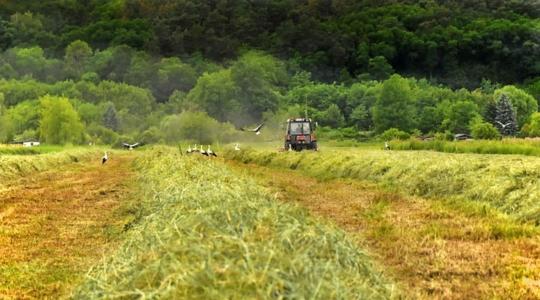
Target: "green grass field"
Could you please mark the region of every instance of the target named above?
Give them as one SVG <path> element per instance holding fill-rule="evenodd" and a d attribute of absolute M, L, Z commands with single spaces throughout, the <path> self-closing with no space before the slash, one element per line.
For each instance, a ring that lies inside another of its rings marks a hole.
<path fill-rule="evenodd" d="M 540 159 L 531 156 L 438 153 L 433 151 L 381 151 L 376 143 L 360 147 L 332 147 L 323 144 L 320 152 L 283 152 L 274 144 L 243 146 L 241 152 L 216 145 L 219 157 L 211 159 L 198 154 L 186 155 L 177 147 L 156 146 L 132 151 L 111 151 L 111 161 L 101 166 L 102 148 L 65 148 L 38 155 L 0 155 L 0 179 L 12 186 L 0 190 L 3 201 L 0 210 L 0 241 L 12 240 L 12 247 L 0 247 L 1 273 L 14 275 L 8 280 L 0 280 L 0 297 L 42 297 L 88 299 L 114 298 L 215 299 L 232 298 L 387 299 L 407 297 L 426 299 L 433 297 L 513 298 L 536 297 L 534 281 L 540 280 L 540 261 L 529 250 L 538 246 L 538 225 L 540 218 Z M 78 260 L 59 261 L 52 256 L 69 257 L 71 252 Z M 42 264 L 38 276 L 26 270 Z M 483 270 L 471 274 L 474 267 Z M 71 236 L 70 244 L 62 241 Z"/>
<path fill-rule="evenodd" d="M 489 208 L 495 208 L 509 216 L 525 222 L 540 223 L 540 187 L 540 162 L 539 158 L 513 155 L 446 154 L 429 151 L 388 151 L 348 148 L 327 148 L 317 152 L 281 152 L 251 148 L 240 151 L 229 150 L 225 154 L 227 158 L 243 162 L 298 170 L 321 179 L 346 178 L 368 180 L 405 193 L 428 197 L 457 199 L 464 203 L 471 202 L 471 208 L 480 204 L 478 209 L 482 210 L 485 204 Z"/>
<path fill-rule="evenodd" d="M 3 155 L 35 155 L 56 152 L 66 150 L 66 147 L 53 145 L 43 145 L 32 147 L 26 147 L 10 145 L 0 145 L 0 156 Z M 72 148 L 77 148 L 76 146 Z"/>
<path fill-rule="evenodd" d="M 446 141 L 426 141 L 412 140 L 413 139 L 405 141 L 393 141 L 390 143 L 393 150 L 430 150 L 439 152 L 454 153 L 466 153 L 489 154 L 524 155 L 527 156 L 540 156 L 540 140 L 536 139 L 506 139 L 499 141 L 485 141 L 480 140 L 464 141 L 456 141 L 452 142 Z"/>
<path fill-rule="evenodd" d="M 273 298 L 346 299 L 387 299 L 397 296 L 396 288 L 373 266 L 370 258 L 345 236 L 344 231 L 310 216 L 303 210 L 293 206 L 281 204 L 254 182 L 201 157 L 180 155 L 176 149 L 159 148 L 141 156 L 136 162 L 143 198 L 140 207 L 140 217 L 128 234 L 124 243 L 117 252 L 91 270 L 86 281 L 75 293 L 74 298 L 153 298 L 176 299 L 181 298 L 204 299 L 250 298 L 267 299 Z"/>

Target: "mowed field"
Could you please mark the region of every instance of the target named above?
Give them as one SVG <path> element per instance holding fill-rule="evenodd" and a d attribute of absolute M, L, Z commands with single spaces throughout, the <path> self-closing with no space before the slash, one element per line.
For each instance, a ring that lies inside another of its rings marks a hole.
<path fill-rule="evenodd" d="M 211 159 L 198 154 L 187 155 L 172 147 L 155 147 L 141 150 L 113 152 L 107 165 L 100 165 L 101 150 L 76 149 L 33 155 L 2 155 L 0 202 L 0 298 L 165 298 L 221 299 L 227 298 L 392 299 L 400 298 L 427 299 L 534 299 L 540 297 L 540 208 L 538 204 L 540 159 L 535 157 L 438 153 L 426 151 L 383 151 L 370 148 L 323 148 L 318 152 L 281 152 L 268 148 L 219 149 L 217 158 Z"/>

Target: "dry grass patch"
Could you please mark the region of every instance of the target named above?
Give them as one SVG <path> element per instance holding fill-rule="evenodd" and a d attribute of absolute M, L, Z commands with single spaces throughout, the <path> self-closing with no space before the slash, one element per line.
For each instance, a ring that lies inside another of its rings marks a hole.
<path fill-rule="evenodd" d="M 51 298 L 66 297 L 72 285 L 80 280 L 80 275 L 109 248 L 109 242 L 121 231 L 129 216 L 121 208 L 126 207 L 122 203 L 130 193 L 130 179 L 133 174 L 130 168 L 131 156 L 122 155 L 113 157 L 107 165 L 101 166 L 98 158 L 88 162 L 68 165 L 11 181 L 8 189 L 0 193 L 0 298 Z"/>

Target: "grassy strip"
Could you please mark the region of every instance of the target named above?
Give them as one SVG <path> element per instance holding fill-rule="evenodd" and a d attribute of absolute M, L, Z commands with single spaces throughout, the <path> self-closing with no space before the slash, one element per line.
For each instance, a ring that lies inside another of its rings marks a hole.
<path fill-rule="evenodd" d="M 535 140 L 506 139 L 501 141 L 461 141 L 457 142 L 441 141 L 420 141 L 416 140 L 398 141 L 392 141 L 391 144 L 393 150 L 429 150 L 450 153 L 466 153 L 489 154 L 510 154 L 532 156 L 540 156 L 540 141 Z"/>
<path fill-rule="evenodd" d="M 106 298 L 131 297 L 176 299 L 180 298 L 201 299 L 289 298 L 332 299 L 386 299 L 395 296 L 395 289 L 372 265 L 368 256 L 350 241 L 341 230 L 329 225 L 321 224 L 297 207 L 281 204 L 247 177 L 237 175 L 220 164 L 215 164 L 198 156 L 181 156 L 169 149 L 157 149 L 138 159 L 138 167 L 141 172 L 140 182 L 144 200 L 141 204 L 141 219 L 133 227 L 119 251 L 89 272 L 87 281 L 74 293 L 74 298 Z"/>
<path fill-rule="evenodd" d="M 49 153 L 54 152 L 58 152 L 65 149 L 61 146 L 52 146 L 52 145 L 32 147 L 13 146 L 7 145 L 0 145 L 0 155 L 35 155 Z"/>
<path fill-rule="evenodd" d="M 406 152 L 363 150 L 332 150 L 317 152 L 303 152 L 299 153 L 289 152 L 281 153 L 270 151 L 248 149 L 244 151 L 228 151 L 224 153 L 227 158 L 243 162 L 301 170 L 307 174 L 321 179 L 346 178 L 369 180 L 390 188 L 400 190 L 410 194 L 438 198 L 451 198 L 459 200 L 460 205 L 470 206 L 466 210 L 477 211 L 490 209 L 469 200 L 475 200 L 489 205 L 521 221 L 540 224 L 540 181 L 540 161 L 536 158 L 517 156 L 487 156 L 468 154 L 446 154 L 431 152 Z"/>
<path fill-rule="evenodd" d="M 533 283 L 540 278 L 540 259 L 531 249 L 536 249 L 540 245 L 539 228 L 514 222 L 499 212 L 486 215 L 471 215 L 469 211 L 463 211 L 453 203 L 407 196 L 389 192 L 372 183 L 357 180 L 345 179 L 320 181 L 299 171 L 242 164 L 234 161 L 228 161 L 228 165 L 239 172 L 253 178 L 276 193 L 281 201 L 299 203 L 315 215 L 328 218 L 358 238 L 363 247 L 367 245 L 390 274 L 406 286 L 406 294 L 412 299 L 533 299 L 540 297 L 540 292 Z"/>
<path fill-rule="evenodd" d="M 0 182 L 22 176 L 27 175 L 33 172 L 46 170 L 60 165 L 79 161 L 94 158 L 98 161 L 102 152 L 97 149 L 88 149 L 80 148 L 78 149 L 71 149 L 63 151 L 34 156 L 26 156 L 12 155 L 0 156 Z"/>

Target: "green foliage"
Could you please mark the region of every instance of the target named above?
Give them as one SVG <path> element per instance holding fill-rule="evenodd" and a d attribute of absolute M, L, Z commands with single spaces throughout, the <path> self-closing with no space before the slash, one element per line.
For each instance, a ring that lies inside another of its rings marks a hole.
<path fill-rule="evenodd" d="M 237 88 L 235 83 L 232 79 L 230 70 L 224 70 L 217 72 L 208 74 L 204 74 L 199 78 L 195 87 L 190 92 L 187 97 L 189 101 L 194 103 L 199 107 L 207 112 L 212 117 L 220 121 L 233 120 L 240 118 L 242 111 L 240 104 L 236 98 Z M 239 123 L 238 119 L 235 123 Z"/>
<path fill-rule="evenodd" d="M 69 74 L 74 78 L 78 78 L 84 73 L 86 69 L 93 52 L 90 46 L 84 41 L 76 40 L 68 45 L 65 51 L 65 66 L 67 74 Z"/>
<path fill-rule="evenodd" d="M 326 111 L 324 111 L 318 119 L 320 120 L 321 125 L 328 126 L 335 128 L 341 127 L 344 125 L 345 121 L 344 117 L 339 108 L 336 104 L 331 104 Z"/>
<path fill-rule="evenodd" d="M 474 139 L 478 139 L 493 140 L 500 139 L 501 136 L 497 128 L 490 123 L 484 121 L 479 117 L 477 117 L 471 121 L 470 130 L 471 134 Z"/>
<path fill-rule="evenodd" d="M 163 137 L 165 142 L 173 144 L 183 141 L 193 141 L 200 144 L 211 144 L 218 141 L 225 142 L 231 142 L 231 138 L 234 134 L 234 128 L 229 124 L 222 124 L 210 117 L 205 112 L 184 112 L 178 115 L 172 115 L 165 118 L 160 125 L 161 134 Z"/>
<path fill-rule="evenodd" d="M 540 137 L 540 113 L 536 112 L 531 115 L 529 123 L 524 126 L 522 130 L 525 135 L 531 137 Z"/>
<path fill-rule="evenodd" d="M 501 94 L 496 107 L 496 116 L 495 120 L 500 132 L 504 135 L 508 136 L 515 135 L 518 129 L 517 127 L 516 114 L 512 104 L 506 94 Z"/>
<path fill-rule="evenodd" d="M 410 138 L 410 134 L 407 133 L 396 128 L 390 128 L 383 132 L 379 137 L 380 139 L 385 141 L 396 140 L 405 140 Z"/>
<path fill-rule="evenodd" d="M 531 114 L 538 111 L 538 104 L 535 98 L 524 91 L 514 86 L 506 86 L 502 88 L 497 90 L 496 90 L 494 95 L 496 100 L 497 98 L 499 102 L 503 94 L 507 96 L 511 104 L 513 109 L 516 116 L 518 128 L 521 128 L 528 120 Z"/>
<path fill-rule="evenodd" d="M 469 125 L 473 119 L 475 119 L 478 115 L 478 107 L 473 102 L 467 101 L 459 101 L 450 105 L 449 109 L 445 112 L 445 118 L 443 122 L 442 127 L 454 133 L 469 133 Z"/>
<path fill-rule="evenodd" d="M 40 136 L 43 142 L 51 144 L 81 143 L 83 140 L 83 134 L 84 128 L 77 113 L 67 98 L 49 96 L 40 97 L 40 120 L 39 122 Z"/>
<path fill-rule="evenodd" d="M 116 110 L 114 104 L 112 103 L 108 103 L 107 107 L 104 114 L 103 115 L 103 124 L 105 127 L 110 129 L 114 131 L 117 131 L 119 127 L 119 123 Z"/>
<path fill-rule="evenodd" d="M 407 80 L 398 75 L 393 75 L 389 80 L 385 81 L 382 87 L 381 93 L 373 108 L 373 120 L 376 132 L 382 132 L 391 128 L 395 128 L 406 131 L 411 131 L 414 127 L 413 121 L 414 115 L 414 106 L 411 88 Z"/>

